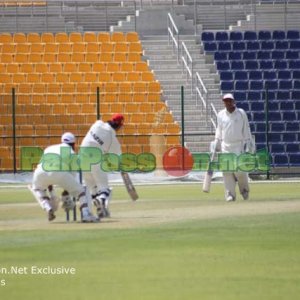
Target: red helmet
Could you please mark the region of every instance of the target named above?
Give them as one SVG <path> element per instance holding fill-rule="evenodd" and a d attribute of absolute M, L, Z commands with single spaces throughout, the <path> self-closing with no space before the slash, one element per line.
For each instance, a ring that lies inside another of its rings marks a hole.
<path fill-rule="evenodd" d="M 122 114 L 118 113 L 117 113 L 113 115 L 111 119 L 111 123 L 112 123 L 114 128 L 117 129 L 121 128 L 123 126 L 124 122 L 124 116 Z"/>

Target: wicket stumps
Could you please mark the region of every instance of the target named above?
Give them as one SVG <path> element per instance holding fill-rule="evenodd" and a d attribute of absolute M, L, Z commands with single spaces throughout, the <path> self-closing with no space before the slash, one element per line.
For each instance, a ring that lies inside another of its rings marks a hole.
<path fill-rule="evenodd" d="M 69 222 L 70 220 L 70 214 L 72 214 L 74 223 L 76 220 L 77 222 L 77 209 L 76 204 L 75 200 L 76 201 L 74 197 L 73 200 L 75 203 L 75 205 L 73 209 L 71 210 L 66 210 L 66 221 Z"/>

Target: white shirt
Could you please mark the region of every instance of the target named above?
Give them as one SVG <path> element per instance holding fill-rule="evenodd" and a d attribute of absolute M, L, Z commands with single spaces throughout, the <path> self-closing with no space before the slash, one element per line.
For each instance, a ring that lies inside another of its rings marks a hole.
<path fill-rule="evenodd" d="M 116 136 L 116 133 L 114 129 L 107 123 L 100 120 L 98 120 L 93 124 L 84 138 L 81 144 L 81 146 L 86 147 L 96 147 L 100 148 L 103 152 L 104 153 L 111 153 L 119 155 L 121 155 L 121 147 L 119 142 Z"/>
<path fill-rule="evenodd" d="M 225 108 L 218 113 L 217 118 L 217 127 L 215 137 L 218 141 L 221 141 L 222 152 L 231 152 L 237 154 L 239 154 L 244 151 L 244 145 L 251 140 L 251 134 L 248 119 L 246 114 L 243 109 L 237 108 L 231 113 Z"/>

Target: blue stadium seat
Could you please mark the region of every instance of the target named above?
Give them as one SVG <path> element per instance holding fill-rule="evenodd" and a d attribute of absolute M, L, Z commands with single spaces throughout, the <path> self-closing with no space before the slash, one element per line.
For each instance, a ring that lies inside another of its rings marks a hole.
<path fill-rule="evenodd" d="M 255 139 L 256 143 L 265 143 L 266 141 L 266 137 L 264 133 L 256 133 L 255 135 Z"/>
<path fill-rule="evenodd" d="M 215 40 L 218 41 L 228 41 L 229 37 L 228 39 L 228 33 L 225 31 L 220 31 L 216 32 L 215 36 Z"/>
<path fill-rule="evenodd" d="M 281 121 L 281 113 L 279 112 L 275 112 L 271 111 L 273 112 L 269 112 L 269 120 L 272 121 Z"/>
<path fill-rule="evenodd" d="M 290 154 L 290 157 L 289 162 L 290 166 L 299 166 L 300 164 L 300 153 L 296 153 L 294 154 Z"/>
<path fill-rule="evenodd" d="M 269 70 L 273 69 L 273 61 L 271 60 L 260 60 L 259 63 L 259 68 L 263 70 Z"/>
<path fill-rule="evenodd" d="M 268 88 L 270 90 L 277 90 L 278 88 L 278 82 L 275 78 L 275 80 L 264 80 L 264 84 L 265 88 Z"/>
<path fill-rule="evenodd" d="M 214 54 L 214 60 L 218 61 L 223 60 L 227 60 L 228 58 L 227 52 L 222 52 L 216 51 Z"/>
<path fill-rule="evenodd" d="M 258 61 L 254 60 L 247 60 L 249 61 L 245 61 L 245 69 L 248 70 L 255 70 L 259 69 Z"/>
<path fill-rule="evenodd" d="M 299 132 L 300 128 L 299 127 L 299 122 L 297 121 L 289 121 L 287 122 L 286 123 L 286 131 L 290 131 Z"/>
<path fill-rule="evenodd" d="M 244 62 L 242 60 L 238 60 L 238 61 L 233 60 L 232 62 L 231 60 L 231 69 L 234 70 L 244 70 Z"/>
<path fill-rule="evenodd" d="M 285 128 L 285 126 L 283 122 L 271 122 L 270 125 L 271 125 L 270 128 L 272 132 L 284 132 Z"/>
<path fill-rule="evenodd" d="M 278 73 L 278 79 L 291 79 L 291 72 L 286 70 L 279 70 Z"/>
<path fill-rule="evenodd" d="M 260 50 L 260 43 L 257 41 L 248 41 L 246 44 L 247 51 L 248 50 Z"/>
<path fill-rule="evenodd" d="M 280 30 L 277 30 L 273 31 L 272 35 L 272 39 L 275 40 L 284 40 L 286 38 L 286 34 L 285 31 Z"/>
<path fill-rule="evenodd" d="M 299 101 L 300 99 L 300 90 L 298 91 L 292 91 L 292 99 L 295 100 Z"/>
<path fill-rule="evenodd" d="M 248 90 L 248 81 L 243 81 L 237 80 L 239 81 L 235 81 L 235 90 Z"/>
<path fill-rule="evenodd" d="M 284 50 L 289 49 L 289 43 L 286 41 L 276 41 L 275 45 L 275 49 L 280 50 Z"/>
<path fill-rule="evenodd" d="M 283 120 L 290 121 L 295 120 L 297 119 L 297 115 L 295 111 L 283 111 L 282 116 L 283 116 Z"/>
<path fill-rule="evenodd" d="M 293 85 L 292 84 L 292 80 L 279 80 L 279 89 L 287 90 L 288 88 L 288 90 L 292 89 Z"/>
<path fill-rule="evenodd" d="M 265 87 L 263 85 L 263 81 L 259 80 L 250 80 L 250 90 L 261 90 Z"/>
<path fill-rule="evenodd" d="M 298 59 L 299 57 L 299 51 L 295 50 L 289 50 L 287 51 L 286 52 L 286 57 L 284 58 L 289 59 Z"/>
<path fill-rule="evenodd" d="M 267 95 L 269 100 L 270 101 L 275 101 L 276 99 L 276 91 L 272 91 L 268 90 L 268 93 L 264 92 L 263 100 L 264 98 L 265 100 Z"/>
<path fill-rule="evenodd" d="M 269 134 L 269 141 L 272 143 L 276 143 L 281 142 L 281 135 L 280 133 L 272 132 Z"/>
<path fill-rule="evenodd" d="M 290 92 L 288 91 L 278 90 L 276 94 L 276 99 L 279 101 L 286 101 L 290 100 Z"/>
<path fill-rule="evenodd" d="M 230 65 L 228 61 L 218 61 L 216 62 L 217 70 L 228 70 L 230 69 Z"/>
<path fill-rule="evenodd" d="M 221 81 L 221 90 L 224 91 L 230 91 L 234 90 L 234 81 Z"/>
<path fill-rule="evenodd" d="M 247 97 L 248 100 L 251 101 L 258 101 L 263 99 L 261 92 L 255 91 L 249 91 Z"/>
<path fill-rule="evenodd" d="M 296 101 L 294 102 L 295 104 L 295 109 L 299 111 L 300 111 L 300 101 Z M 293 95 L 293 92 L 292 93 Z M 299 140 L 300 142 L 300 139 Z"/>
<path fill-rule="evenodd" d="M 276 60 L 286 59 L 285 58 L 285 51 L 275 50 L 274 49 L 271 53 L 271 59 Z"/>
<path fill-rule="evenodd" d="M 257 59 L 262 60 L 266 60 L 271 59 L 271 52 L 269 51 L 258 51 L 257 54 Z"/>
<path fill-rule="evenodd" d="M 256 126 L 256 132 L 266 132 L 266 123 L 264 122 L 257 122 L 255 128 Z"/>
<path fill-rule="evenodd" d="M 248 72 L 244 71 L 236 71 L 234 75 L 234 80 L 248 80 Z"/>
<path fill-rule="evenodd" d="M 218 45 L 218 50 L 221 51 L 229 51 L 233 50 L 231 48 L 231 44 L 230 42 L 222 41 L 223 42 L 219 42 Z"/>
<path fill-rule="evenodd" d="M 294 101 L 280 101 L 280 110 L 283 111 L 290 111 L 294 110 Z"/>
<path fill-rule="evenodd" d="M 236 51 L 236 50 L 241 51 L 245 50 L 246 48 L 246 44 L 242 41 L 236 41 L 232 43 L 232 49 Z"/>
<path fill-rule="evenodd" d="M 244 51 L 242 57 L 243 55 L 243 60 L 255 60 L 257 57 L 257 52 L 253 51 Z"/>
<path fill-rule="evenodd" d="M 264 111 L 264 104 L 263 102 L 255 101 L 256 102 L 251 102 L 251 110 L 254 112 L 260 111 Z"/>
<path fill-rule="evenodd" d="M 249 71 L 249 79 L 252 80 L 261 80 L 262 78 L 262 72 L 260 71 L 256 71 L 256 70 L 254 71 Z"/>
<path fill-rule="evenodd" d="M 290 69 L 300 69 L 300 61 L 299 59 L 297 60 L 290 60 L 288 66 Z"/>
<path fill-rule="evenodd" d="M 295 79 L 300 79 L 300 70 L 294 70 L 292 73 L 292 78 Z"/>
<path fill-rule="evenodd" d="M 257 40 L 257 33 L 254 31 L 245 31 L 244 34 L 244 40 Z"/>
<path fill-rule="evenodd" d="M 290 44 L 289 48 L 292 49 L 300 49 L 300 40 L 296 40 L 298 41 L 291 41 Z"/>
<path fill-rule="evenodd" d="M 292 40 L 296 40 L 300 39 L 300 35 L 298 30 L 288 30 L 287 33 L 287 39 Z"/>
<path fill-rule="evenodd" d="M 291 153 L 295 153 L 299 152 L 299 144 L 297 143 L 288 143 L 286 146 L 286 152 Z"/>
<path fill-rule="evenodd" d="M 275 155 L 273 161 L 274 162 L 274 166 L 288 166 L 289 162 L 289 160 L 287 154 L 281 153 L 281 154 L 279 153 Z"/>
<path fill-rule="evenodd" d="M 251 122 L 249 122 L 250 130 L 252 133 L 256 132 L 255 123 Z"/>
<path fill-rule="evenodd" d="M 287 61 L 285 60 L 276 60 L 274 63 L 274 69 L 286 69 L 288 68 Z"/>
<path fill-rule="evenodd" d="M 228 53 L 228 59 L 231 60 L 241 60 L 242 58 L 242 52 L 234 51 L 232 51 Z"/>
<path fill-rule="evenodd" d="M 284 133 L 282 138 L 283 142 L 292 143 L 297 141 L 297 137 L 295 133 L 292 133 L 286 132 Z"/>
<path fill-rule="evenodd" d="M 249 111 L 249 106 L 248 102 L 244 102 L 246 101 L 242 102 L 238 102 L 237 104 L 237 107 L 244 109 L 246 112 Z"/>
<path fill-rule="evenodd" d="M 276 143 L 275 144 L 271 144 L 271 150 L 270 148 L 271 153 L 284 153 L 285 151 L 285 145 Z"/>
<path fill-rule="evenodd" d="M 229 81 L 233 80 L 233 72 L 229 71 L 220 71 L 220 80 L 223 81 Z"/>
<path fill-rule="evenodd" d="M 214 33 L 212 32 L 202 32 L 201 39 L 206 42 L 207 41 L 214 41 Z"/>
<path fill-rule="evenodd" d="M 276 71 L 272 70 L 267 70 L 269 71 L 263 71 L 263 79 L 266 80 L 272 80 L 277 79 L 277 75 Z"/>
<path fill-rule="evenodd" d="M 247 99 L 246 92 L 242 91 L 234 91 L 234 97 L 236 101 L 245 101 Z"/>
<path fill-rule="evenodd" d="M 269 111 L 278 111 L 279 109 L 279 102 L 274 100 L 270 101 L 269 99 L 268 103 L 268 107 Z"/>
<path fill-rule="evenodd" d="M 258 35 L 258 39 L 261 40 L 270 40 L 272 39 L 271 32 L 269 31 L 264 30 L 266 31 L 261 30 L 263 31 L 259 31 Z"/>
<path fill-rule="evenodd" d="M 252 112 L 253 117 L 252 120 L 256 122 L 264 122 L 265 120 L 265 113 L 263 112 Z"/>
<path fill-rule="evenodd" d="M 209 52 L 215 52 L 217 49 L 217 43 L 215 42 L 205 42 L 204 45 L 204 51 Z"/>
<path fill-rule="evenodd" d="M 264 50 L 273 50 L 275 47 L 273 41 L 262 41 L 261 44 L 261 49 Z"/>
<path fill-rule="evenodd" d="M 236 31 L 232 31 L 231 33 L 230 31 L 230 35 L 229 39 L 232 41 L 238 41 L 243 40 L 243 36 L 242 32 Z"/>
<path fill-rule="evenodd" d="M 293 80 L 293 87 L 294 89 L 298 89 L 299 91 L 300 87 L 300 80 Z"/>

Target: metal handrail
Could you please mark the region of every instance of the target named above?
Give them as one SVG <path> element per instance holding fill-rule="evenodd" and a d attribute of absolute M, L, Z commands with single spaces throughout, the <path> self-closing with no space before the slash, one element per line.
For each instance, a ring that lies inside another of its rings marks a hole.
<path fill-rule="evenodd" d="M 196 104 L 198 101 L 198 97 L 199 97 L 202 103 L 202 113 L 203 111 L 203 107 L 205 108 L 206 114 L 206 122 L 208 122 L 209 107 L 208 102 L 208 92 L 200 75 L 197 71 L 196 74 L 196 84 L 195 82 L 196 88 Z"/>
<path fill-rule="evenodd" d="M 179 46 L 179 31 L 173 19 L 171 14 L 169 12 L 168 15 L 168 37 L 169 45 L 171 40 L 173 45 L 173 50 L 177 49 L 177 62 L 179 62 L 180 51 Z M 175 36 L 176 34 L 176 38 Z"/>
<path fill-rule="evenodd" d="M 188 74 L 191 80 L 191 91 L 193 91 L 193 60 L 184 42 L 182 42 L 181 45 L 181 52 L 182 54 L 181 59 L 183 62 L 183 70 L 185 66 L 187 77 L 188 80 Z"/>

